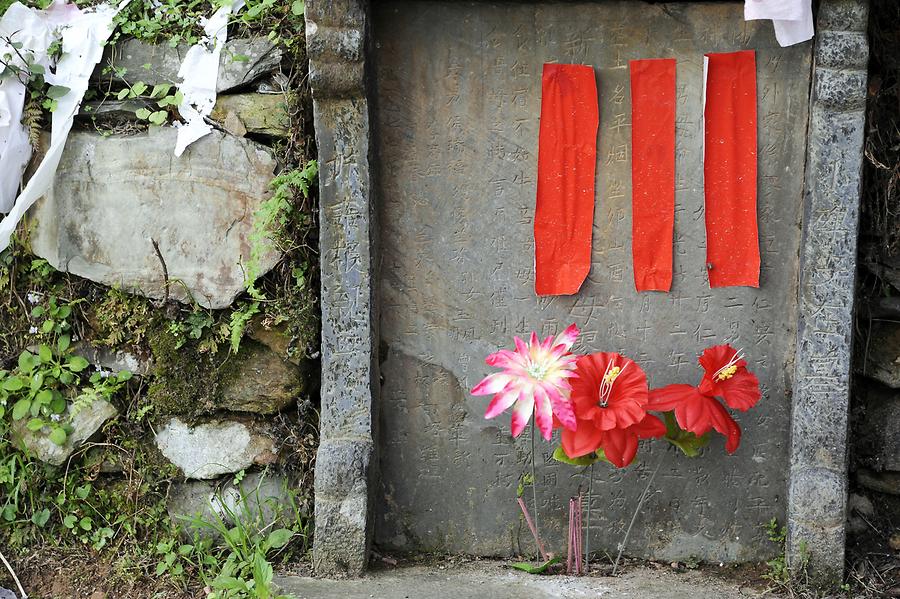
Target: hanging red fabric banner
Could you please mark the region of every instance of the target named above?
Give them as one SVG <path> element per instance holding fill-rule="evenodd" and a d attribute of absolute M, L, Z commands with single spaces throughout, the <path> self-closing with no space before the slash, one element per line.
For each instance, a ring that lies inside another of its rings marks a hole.
<path fill-rule="evenodd" d="M 710 287 L 743 286 L 759 287 L 760 261 L 757 216 L 757 97 L 755 52 L 751 50 L 731 53 L 711 53 L 704 56 L 704 182 L 707 241 L 707 267 Z"/>
<path fill-rule="evenodd" d="M 672 281 L 675 184 L 675 163 L 676 61 L 672 59 L 648 59 L 630 61 L 632 116 L 632 247 L 635 286 L 638 291 L 670 291 Z"/>
<path fill-rule="evenodd" d="M 589 66 L 564 64 L 544 64 L 542 80 L 542 99 L 539 138 L 537 194 L 534 224 L 535 248 L 535 290 L 538 296 L 576 294 L 589 272 L 591 264 L 591 242 L 593 222 L 597 137 L 599 114 L 596 80 L 593 68 Z"/>

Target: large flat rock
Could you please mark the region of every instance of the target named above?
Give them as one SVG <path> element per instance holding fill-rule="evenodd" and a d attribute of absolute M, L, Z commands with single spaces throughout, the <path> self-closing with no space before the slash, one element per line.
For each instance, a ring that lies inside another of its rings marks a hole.
<path fill-rule="evenodd" d="M 190 45 L 183 44 L 173 47 L 166 44 L 152 45 L 133 38 L 109 45 L 92 78 L 97 81 L 112 80 L 119 83 L 143 81 L 149 85 L 179 82 L 178 71 Z M 216 91 L 220 93 L 249 84 L 263 76 L 276 70 L 280 65 L 283 55 L 281 48 L 265 38 L 228 40 L 221 54 Z"/>
<path fill-rule="evenodd" d="M 161 453 L 181 470 L 188 479 L 212 479 L 224 474 L 232 474 L 256 465 L 265 465 L 275 461 L 277 449 L 274 440 L 265 427 L 250 422 L 227 420 L 213 420 L 192 425 L 178 418 L 172 418 L 162 426 L 156 434 L 155 441 Z"/>
<path fill-rule="evenodd" d="M 192 300 L 207 308 L 225 308 L 244 290 L 244 271 L 251 254 L 250 236 L 255 212 L 270 193 L 268 187 L 277 163 L 268 149 L 254 142 L 215 131 L 191 145 L 179 159 L 173 156 L 176 130 L 157 127 L 142 135 L 105 137 L 91 132 L 73 132 L 69 138 L 51 191 L 32 210 L 34 225 L 32 249 L 57 269 L 156 299 L 167 297 L 188 303 Z M 277 262 L 278 255 L 272 251 L 262 257 L 260 272 L 265 273 Z M 162 261 L 153 247 L 156 241 Z"/>

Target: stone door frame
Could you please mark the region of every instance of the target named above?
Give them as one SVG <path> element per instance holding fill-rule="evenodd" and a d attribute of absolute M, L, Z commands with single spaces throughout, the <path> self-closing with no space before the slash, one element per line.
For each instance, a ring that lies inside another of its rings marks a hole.
<path fill-rule="evenodd" d="M 306 32 L 320 169 L 320 230 L 322 335 L 321 438 L 315 475 L 315 537 L 313 555 L 316 571 L 323 575 L 360 575 L 367 566 L 372 535 L 377 437 L 375 413 L 379 390 L 376 288 L 377 231 L 371 162 L 373 149 L 367 62 L 370 39 L 369 0 L 308 0 Z M 847 494 L 848 422 L 856 264 L 867 83 L 868 44 L 867 40 L 868 0 L 821 0 L 818 7 L 807 142 L 798 306 L 798 325 L 792 400 L 787 553 L 792 567 L 807 567 L 812 578 L 823 585 L 840 581 L 843 575 Z"/>

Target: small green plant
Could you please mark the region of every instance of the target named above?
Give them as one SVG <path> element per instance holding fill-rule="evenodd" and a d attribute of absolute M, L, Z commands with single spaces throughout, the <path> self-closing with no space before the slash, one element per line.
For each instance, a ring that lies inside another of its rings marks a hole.
<path fill-rule="evenodd" d="M 278 510 L 268 512 L 259 502 L 259 487 L 263 478 L 249 494 L 239 487 L 239 497 L 236 502 L 218 493 L 212 504 L 216 507 L 208 518 L 197 516 L 184 519 L 195 532 L 195 547 L 204 548 L 197 552 L 195 563 L 199 564 L 202 578 L 213 591 L 208 599 L 290 599 L 273 591 L 274 570 L 270 560 L 287 550 L 292 540 L 297 539 L 305 543 L 308 537 L 307 526 L 293 504 L 294 523 L 288 527 L 277 527 L 284 521 L 283 516 Z M 222 540 L 224 546 L 217 550 L 207 545 L 203 545 L 199 536 L 203 530 Z"/>
<path fill-rule="evenodd" d="M 21 421 L 28 417 L 26 428 L 33 432 L 43 431 L 54 444 L 63 445 L 71 431 L 70 420 L 98 399 L 110 399 L 131 377 L 131 372 L 125 371 L 115 374 L 99 370 L 87 375 L 88 360 L 72 352 L 69 319 L 72 309 L 70 304 L 61 304 L 56 297 L 51 296 L 45 305 L 36 305 L 31 312 L 32 319 L 43 320 L 39 330 L 49 341 L 38 344 L 35 352 L 27 348 L 19 354 L 16 366 L 11 370 L 0 370 L 0 418 L 9 411 L 13 421 Z M 28 300 L 36 302 L 40 299 L 34 294 Z"/>
<path fill-rule="evenodd" d="M 287 250 L 290 242 L 285 232 L 292 220 L 300 219 L 299 226 L 306 226 L 309 215 L 296 211 L 294 199 L 299 194 L 304 199 L 309 197 L 310 189 L 317 179 L 318 167 L 316 160 L 311 160 L 301 169 L 296 169 L 280 174 L 271 181 L 272 196 L 262 203 L 254 214 L 253 229 L 249 237 L 251 251 L 245 274 L 246 284 L 251 296 L 259 296 L 253 285 L 260 274 L 260 266 L 263 256 L 277 247 Z"/>
<path fill-rule="evenodd" d="M 768 572 L 762 576 L 767 579 L 780 584 L 787 584 L 790 580 L 790 572 L 788 568 L 785 553 L 786 531 L 786 527 L 780 526 L 776 518 L 772 518 L 765 526 L 765 530 L 769 541 L 777 544 L 780 550 L 779 555 L 766 563 L 768 567 Z"/>

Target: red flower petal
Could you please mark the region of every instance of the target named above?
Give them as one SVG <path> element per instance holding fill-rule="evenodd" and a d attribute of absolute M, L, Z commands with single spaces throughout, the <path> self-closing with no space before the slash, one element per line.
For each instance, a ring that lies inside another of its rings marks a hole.
<path fill-rule="evenodd" d="M 633 431 L 641 439 L 664 437 L 667 432 L 666 425 L 658 417 L 647 414 L 643 420 L 637 424 L 632 426 L 628 430 Z"/>
<path fill-rule="evenodd" d="M 697 361 L 710 377 L 721 368 L 727 364 L 733 358 L 738 351 L 728 344 L 723 344 L 706 348 Z M 746 361 L 740 360 L 736 365 L 746 367 Z"/>
<path fill-rule="evenodd" d="M 624 430 L 620 429 L 614 429 L 604 432 L 602 441 L 602 445 L 605 455 L 616 467 L 623 468 L 630 464 L 633 460 L 636 454 L 638 446 L 638 436 L 633 432 L 632 427 Z"/>
<path fill-rule="evenodd" d="M 575 431 L 564 429 L 561 435 L 561 440 L 564 451 L 569 458 L 575 458 L 590 454 L 598 449 L 601 444 L 601 431 L 593 426 L 582 426 L 581 420 Z"/>
<path fill-rule="evenodd" d="M 713 428 L 726 437 L 726 451 L 730 454 L 734 453 L 737 449 L 740 443 L 741 437 L 741 430 L 736 421 L 732 418 L 721 404 L 714 400 L 710 400 L 710 416 Z"/>
<path fill-rule="evenodd" d="M 753 407 L 761 398 L 761 393 L 758 378 L 748 370 L 744 369 L 738 371 L 730 378 L 720 382 L 718 387 L 721 391 L 721 396 L 730 407 L 742 411 L 746 411 Z"/>
<path fill-rule="evenodd" d="M 697 388 L 691 385 L 681 384 L 673 384 L 662 388 L 654 389 L 649 392 L 649 402 L 647 406 L 647 410 L 665 412 L 674 410 L 680 404 L 693 398 L 698 392 Z"/>
<path fill-rule="evenodd" d="M 616 353 L 600 352 L 578 357 L 576 372 L 578 376 L 572 382 L 571 396 L 576 415 L 581 419 L 594 418 L 601 429 L 624 428 L 638 422 L 643 418 L 648 398 L 646 375 L 637 363 Z M 599 390 L 604 377 L 611 367 L 620 367 L 620 373 L 614 381 L 605 407 L 599 407 Z"/>

